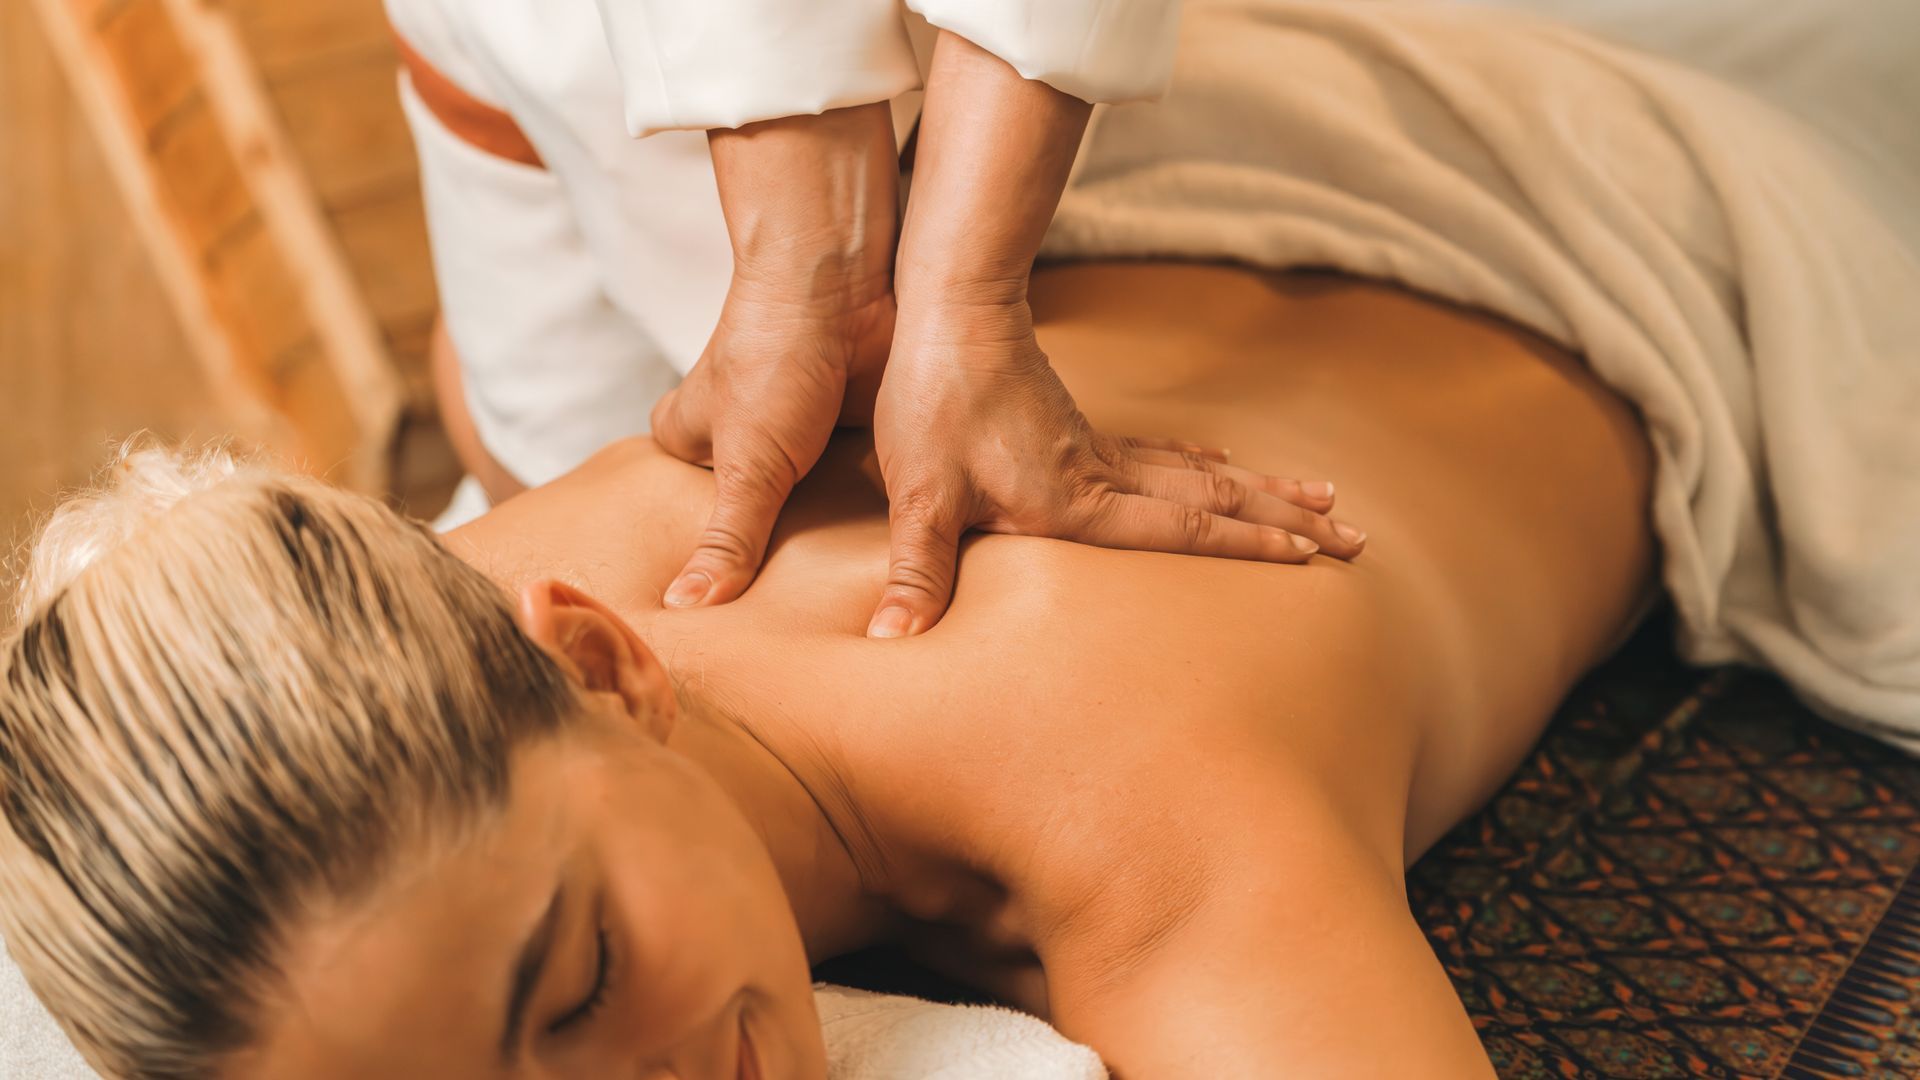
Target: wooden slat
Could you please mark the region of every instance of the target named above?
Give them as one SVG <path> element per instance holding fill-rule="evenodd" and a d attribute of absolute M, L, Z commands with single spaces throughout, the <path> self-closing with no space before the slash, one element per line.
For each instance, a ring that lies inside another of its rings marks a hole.
<path fill-rule="evenodd" d="M 396 65 L 390 52 L 384 51 L 269 82 L 269 91 L 291 137 L 296 155 L 305 168 L 323 205 L 331 209 L 390 194 L 419 199 L 417 172 L 410 134 L 396 100 Z M 425 258 L 424 233 L 416 237 L 420 247 L 413 258 Z"/>
<path fill-rule="evenodd" d="M 98 34 L 93 21 L 101 14 L 88 0 L 33 0 L 37 13 L 126 204 L 132 221 L 154 264 L 159 282 L 171 301 L 181 329 L 231 427 L 240 438 L 265 448 L 286 449 L 286 433 L 248 374 L 244 358 L 214 309 L 194 256 L 197 246 L 185 230 L 147 156 L 146 126 L 117 75 L 117 61 Z"/>
<path fill-rule="evenodd" d="M 381 4 L 364 0 L 227 0 L 226 5 L 260 71 L 271 86 L 284 76 L 331 67 L 339 63 L 379 57 L 391 68 L 393 64 L 390 34 Z"/>
<path fill-rule="evenodd" d="M 81 484 L 102 464 L 113 442 L 143 428 L 169 439 L 189 440 L 220 435 L 227 425 L 181 332 L 95 141 L 29 5 L 0 0 L 0 407 L 0 544 L 10 553 L 59 493 Z M 8 576 L 0 573 L 0 611 L 7 606 Z"/>
<path fill-rule="evenodd" d="M 393 51 L 378 0 L 32 0 L 77 91 L 182 325 L 220 400 L 250 441 L 273 443 L 358 489 L 384 488 L 400 415 L 424 416 L 430 401 L 422 343 L 436 305 L 411 145 L 393 91 Z"/>
<path fill-rule="evenodd" d="M 176 224 L 189 246 L 188 256 L 199 262 L 207 252 L 249 222 L 257 222 L 255 206 L 217 119 L 198 93 L 154 135 L 147 166 L 167 200 Z"/>
<path fill-rule="evenodd" d="M 419 256 L 425 229 L 423 205 L 416 196 L 383 200 L 343 210 L 333 216 L 339 241 L 364 288 L 376 318 L 385 323 L 414 320 L 436 309 L 437 296 L 430 262 Z"/>
<path fill-rule="evenodd" d="M 90 13 L 83 8 L 75 12 L 76 21 L 97 26 L 100 47 L 117 72 L 127 104 L 141 130 L 150 132 L 197 90 L 193 70 L 160 0 L 134 0 L 103 12 Z"/>
<path fill-rule="evenodd" d="M 430 416 L 437 411 L 429 355 L 435 313 L 428 312 L 412 319 L 397 319 L 385 325 L 390 351 L 403 380 L 407 414 L 415 417 Z"/>
<path fill-rule="evenodd" d="M 381 333 L 309 181 L 302 170 L 230 14 L 201 0 L 165 0 L 186 49 L 198 66 L 207 98 L 235 148 L 241 169 L 264 225 L 290 269 L 326 359 L 358 421 L 358 436 L 339 468 L 343 483 L 365 490 L 384 490 L 387 485 L 391 444 L 401 413 L 402 390 L 385 351 Z"/>
<path fill-rule="evenodd" d="M 254 221 L 208 253 L 205 260 L 206 281 L 219 311 L 245 353 L 256 360 L 257 370 L 252 373 L 270 399 L 283 399 L 287 357 L 298 349 L 315 349 L 321 337 L 301 301 L 300 285 L 264 227 Z M 308 453 L 322 455 L 347 453 L 355 440 L 318 439 L 297 425 Z"/>
<path fill-rule="evenodd" d="M 277 358 L 276 387 L 279 393 L 278 406 L 323 454 L 327 448 L 353 444 L 360 432 L 354 404 L 343 393 L 334 368 L 326 362 L 322 348 L 310 341 Z M 305 469 L 339 484 L 356 486 L 345 472 L 354 463 L 318 456 L 298 463 Z M 382 462 L 383 471 L 391 466 L 391 459 Z M 383 451 L 391 455 L 390 446 Z"/>

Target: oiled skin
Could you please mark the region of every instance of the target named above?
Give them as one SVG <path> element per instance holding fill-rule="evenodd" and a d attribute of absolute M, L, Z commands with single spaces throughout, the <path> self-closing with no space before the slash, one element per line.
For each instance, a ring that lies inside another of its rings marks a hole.
<path fill-rule="evenodd" d="M 1650 582 L 1653 551 L 1645 513 L 1649 459 L 1636 417 L 1571 358 L 1494 320 L 1351 279 L 1180 264 L 1075 265 L 1036 273 L 1033 300 L 1042 345 L 1094 424 L 1113 433 L 1169 435 L 1232 449 L 1234 463 L 1276 475 L 1338 483 L 1337 516 L 1370 534 L 1361 558 L 1290 567 L 1098 549 L 1049 540 L 994 536 L 967 542 L 952 611 L 923 638 L 871 642 L 862 634 L 884 578 L 888 530 L 865 439 L 843 434 L 789 503 L 761 577 L 743 599 L 720 608 L 664 612 L 658 600 L 711 508 L 711 477 L 638 441 L 612 449 L 567 479 L 518 497 L 450 539 L 453 549 L 509 586 L 557 575 L 615 607 L 692 692 L 739 716 L 810 785 L 898 922 L 875 933 L 904 941 L 928 963 L 1050 1017 L 1067 1035 L 1092 1043 L 1120 1076 L 1488 1075 L 1487 1061 L 1400 894 L 1403 867 L 1491 793 L 1516 764 L 1573 680 L 1601 658 L 1633 616 Z"/>

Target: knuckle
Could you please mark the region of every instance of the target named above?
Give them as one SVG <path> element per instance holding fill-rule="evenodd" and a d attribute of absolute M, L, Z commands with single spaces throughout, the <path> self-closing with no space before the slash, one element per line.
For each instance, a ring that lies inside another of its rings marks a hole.
<path fill-rule="evenodd" d="M 896 563 L 888 575 L 887 594 L 904 597 L 922 597 L 936 599 L 947 594 L 947 576 L 938 569 L 938 563 L 918 558 L 908 558 Z"/>
<path fill-rule="evenodd" d="M 932 539 L 925 534 L 943 535 L 952 529 L 951 519 L 956 516 L 954 511 L 957 501 L 944 487 L 927 483 L 917 483 L 904 486 L 890 496 L 890 514 L 893 521 L 910 523 L 917 527 L 916 539 Z"/>
<path fill-rule="evenodd" d="M 1189 548 L 1200 548 L 1212 537 L 1214 529 L 1213 515 L 1202 509 L 1191 507 L 1180 507 L 1178 511 L 1177 523 L 1178 535 Z"/>
<path fill-rule="evenodd" d="M 1056 527 L 1053 531 L 1059 538 L 1085 542 L 1116 527 L 1124 516 L 1117 490 L 1110 487 L 1084 490 L 1056 513 L 1054 520 Z"/>
<path fill-rule="evenodd" d="M 1218 473 L 1217 462 L 1197 450 L 1181 450 L 1179 454 L 1183 467 L 1189 470 L 1210 473 Z"/>
<path fill-rule="evenodd" d="M 1208 479 L 1208 500 L 1212 509 L 1215 513 L 1227 516 L 1236 516 L 1244 509 L 1247 499 L 1247 493 L 1243 486 L 1230 477 L 1213 472 Z"/>
<path fill-rule="evenodd" d="M 1103 470 L 1110 473 L 1125 468 L 1133 460 L 1133 452 L 1138 448 L 1131 440 L 1113 439 L 1098 436 L 1091 443 L 1091 456 Z"/>
<path fill-rule="evenodd" d="M 714 472 L 716 485 L 722 491 L 736 491 L 755 495 L 779 497 L 792 488 L 797 481 L 792 463 L 783 452 L 764 448 L 744 453 L 731 454 L 723 461 L 716 461 Z"/>
<path fill-rule="evenodd" d="M 730 566 L 754 563 L 759 544 L 743 531 L 729 522 L 714 520 L 704 529 L 697 544 L 697 554 L 705 554 L 711 560 Z"/>

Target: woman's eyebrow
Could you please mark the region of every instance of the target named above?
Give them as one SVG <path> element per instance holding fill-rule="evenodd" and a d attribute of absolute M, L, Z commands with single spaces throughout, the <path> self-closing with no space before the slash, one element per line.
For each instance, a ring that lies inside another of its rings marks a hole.
<path fill-rule="evenodd" d="M 521 948 L 512 973 L 499 1052 L 503 1060 L 511 1060 L 524 1024 L 527 1005 L 548 958 L 562 905 L 564 890 L 564 884 L 556 889 L 545 911 Z"/>

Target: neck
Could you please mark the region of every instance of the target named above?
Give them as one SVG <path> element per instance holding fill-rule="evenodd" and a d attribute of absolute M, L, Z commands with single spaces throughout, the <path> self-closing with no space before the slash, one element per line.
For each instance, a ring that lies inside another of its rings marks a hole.
<path fill-rule="evenodd" d="M 857 819 L 831 764 L 822 760 L 788 759 L 775 751 L 759 727 L 704 703 L 694 701 L 684 708 L 667 745 L 701 765 L 733 800 L 765 844 L 784 885 L 812 963 L 873 945 L 883 938 L 890 921 L 889 910 L 863 875 L 838 818 Z M 847 812 L 830 813 L 829 805 Z"/>

